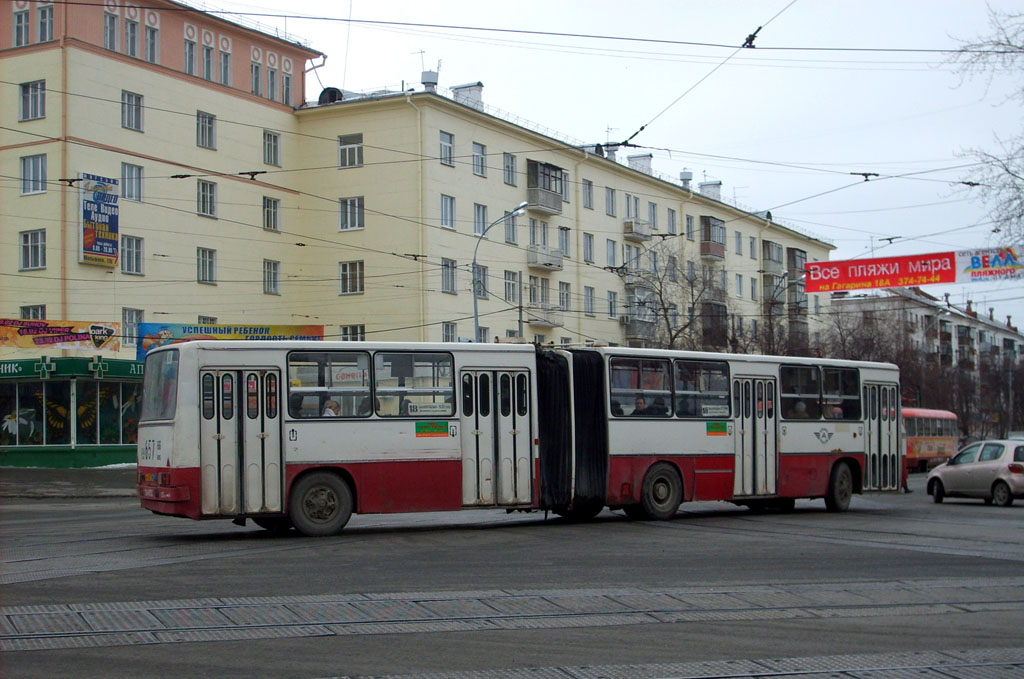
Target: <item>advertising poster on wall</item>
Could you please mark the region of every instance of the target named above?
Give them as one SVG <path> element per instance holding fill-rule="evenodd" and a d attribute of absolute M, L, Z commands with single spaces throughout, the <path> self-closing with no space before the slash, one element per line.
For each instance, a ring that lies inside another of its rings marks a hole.
<path fill-rule="evenodd" d="M 118 352 L 121 347 L 121 323 L 60 320 L 0 319 L 0 349 L 11 348 L 51 348 L 88 350 L 91 354 L 97 351 L 108 352 Z"/>
<path fill-rule="evenodd" d="M 807 293 L 847 291 L 880 288 L 979 282 L 986 281 L 1024 280 L 1024 268 L 1013 248 L 994 248 L 872 259 L 806 263 L 805 289 Z"/>
<path fill-rule="evenodd" d="M 137 346 L 137 360 L 144 360 L 147 352 L 157 347 L 192 340 L 324 340 L 324 325 L 242 325 L 208 324 L 143 323 L 138 325 L 139 331 L 139 338 Z"/>
<path fill-rule="evenodd" d="M 81 200 L 81 248 L 79 261 L 83 263 L 111 267 L 117 266 L 119 246 L 119 225 L 118 180 L 89 174 L 82 173 L 80 182 Z"/>

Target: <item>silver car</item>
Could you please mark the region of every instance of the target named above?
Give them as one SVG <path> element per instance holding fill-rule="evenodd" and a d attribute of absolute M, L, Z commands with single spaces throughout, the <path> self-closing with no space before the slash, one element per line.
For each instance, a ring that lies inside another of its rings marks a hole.
<path fill-rule="evenodd" d="M 1024 440 L 987 440 L 974 443 L 962 449 L 949 461 L 934 468 L 927 477 L 927 489 L 935 503 L 941 503 L 945 497 L 970 497 L 983 499 L 985 503 L 1000 506 L 1010 506 L 1015 498 L 1024 497 Z"/>

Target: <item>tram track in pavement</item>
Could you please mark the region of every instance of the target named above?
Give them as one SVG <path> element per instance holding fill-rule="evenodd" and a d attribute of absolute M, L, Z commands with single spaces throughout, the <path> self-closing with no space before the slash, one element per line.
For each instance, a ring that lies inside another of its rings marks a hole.
<path fill-rule="evenodd" d="M 178 643 L 341 636 L 529 630 L 685 623 L 800 620 L 1015 612 L 1024 607 L 1024 576 L 969 579 L 897 580 L 776 585 L 762 584 L 664 588 L 605 588 L 444 592 L 366 593 L 256 597 L 215 597 L 159 601 L 32 605 L 0 608 L 0 652 Z"/>

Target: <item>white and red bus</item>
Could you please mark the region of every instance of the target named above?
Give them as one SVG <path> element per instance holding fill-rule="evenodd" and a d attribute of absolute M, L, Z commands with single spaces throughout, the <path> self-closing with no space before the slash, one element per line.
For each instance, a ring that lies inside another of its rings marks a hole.
<path fill-rule="evenodd" d="M 722 500 L 755 508 L 791 508 L 797 498 L 823 498 L 829 510 L 845 511 L 853 494 L 869 490 L 898 491 L 903 477 L 897 368 L 891 364 L 607 347 L 565 350 L 510 344 L 194 341 L 156 349 L 147 354 L 139 439 L 137 492 L 143 507 L 156 513 L 197 519 L 230 518 L 272 529 L 296 528 L 309 536 L 340 532 L 352 514 L 433 511 L 488 507 L 512 510 L 547 510 L 577 518 L 591 518 L 604 508 L 621 509 L 633 518 L 666 519 L 675 515 L 682 501 Z"/>
<path fill-rule="evenodd" d="M 909 470 L 924 471 L 950 459 L 956 453 L 959 434 L 958 419 L 955 413 L 945 410 L 905 407 L 902 410 L 904 429 L 906 440 L 906 464 Z"/>

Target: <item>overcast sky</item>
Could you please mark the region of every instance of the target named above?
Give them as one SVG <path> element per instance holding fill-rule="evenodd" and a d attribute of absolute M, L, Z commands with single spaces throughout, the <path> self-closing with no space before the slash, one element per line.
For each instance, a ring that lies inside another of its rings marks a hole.
<path fill-rule="evenodd" d="M 626 140 L 644 124 L 648 126 L 632 140 L 642 147 L 623 154 L 653 152 L 655 170 L 675 178 L 683 168 L 693 171 L 695 181 L 722 180 L 724 197 L 754 211 L 771 210 L 774 218 L 835 243 L 834 260 L 1010 245 L 988 225 L 987 207 L 956 182 L 970 178 L 969 148 L 997 149 L 998 138 L 1014 136 L 1024 124 L 1019 104 L 1005 100 L 1016 83 L 1007 77 L 963 81 L 942 53 L 868 51 L 884 49 L 949 50 L 989 32 L 987 4 L 974 0 L 696 0 L 587 0 L 495 2 L 468 1 L 294 0 L 286 6 L 293 15 L 610 36 L 738 46 L 761 25 L 753 50 L 736 48 L 403 26 L 389 26 L 295 18 L 249 17 L 286 30 L 327 55 L 326 63 L 307 79 L 307 99 L 316 99 L 323 85 L 358 91 L 417 87 L 422 68 L 439 69 L 440 88 L 481 80 L 485 103 L 586 143 Z M 1024 289 L 1019 285 L 989 282 L 957 287 L 927 286 L 937 296 L 949 291 L 956 303 L 971 298 L 979 308 L 1024 325 Z M 268 0 L 249 2 L 211 2 L 206 6 L 242 12 L 282 13 L 282 5 Z M 995 9 L 1020 9 L 1019 2 L 990 2 Z M 854 172 L 878 173 L 867 183 Z M 829 50 L 768 49 L 797 47 Z"/>

